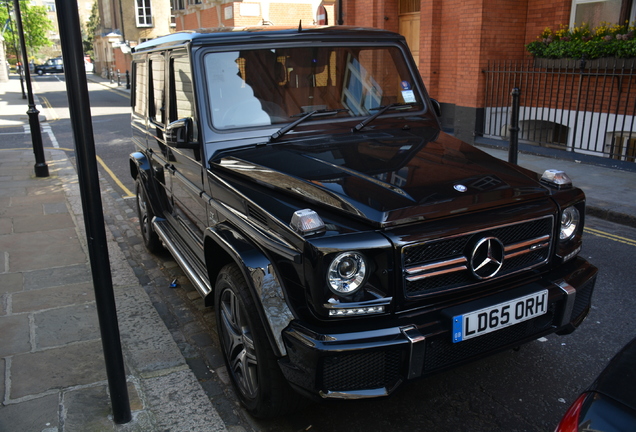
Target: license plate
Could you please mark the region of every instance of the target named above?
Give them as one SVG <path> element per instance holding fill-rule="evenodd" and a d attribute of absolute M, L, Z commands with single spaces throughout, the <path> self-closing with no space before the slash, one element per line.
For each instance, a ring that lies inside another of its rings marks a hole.
<path fill-rule="evenodd" d="M 474 338 L 542 315 L 547 312 L 548 302 L 548 289 L 475 311 L 453 317 L 453 343 L 455 343 Z"/>

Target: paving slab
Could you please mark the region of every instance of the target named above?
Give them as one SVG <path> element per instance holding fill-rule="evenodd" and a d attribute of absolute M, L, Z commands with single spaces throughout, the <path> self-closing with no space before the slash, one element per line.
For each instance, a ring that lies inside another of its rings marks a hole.
<path fill-rule="evenodd" d="M 12 299 L 12 313 L 16 314 L 28 312 L 34 312 L 42 310 L 58 308 L 73 305 L 79 305 L 92 304 L 95 300 L 94 291 L 92 283 L 81 283 L 35 290 L 30 290 L 13 294 Z M 68 313 L 66 309 L 61 313 Z M 94 320 L 90 322 L 94 325 Z M 40 317 L 41 313 L 36 316 Z"/>
<path fill-rule="evenodd" d="M 24 277 L 22 273 L 0 273 L 0 295 L 10 293 L 18 292 L 23 290 L 24 282 Z"/>
<path fill-rule="evenodd" d="M 74 230 L 75 225 L 74 221 L 68 213 L 57 213 L 59 214 L 37 215 L 33 215 L 23 216 L 19 218 L 14 218 L 13 223 L 13 233 L 19 233 L 49 231 L 64 228 L 73 228 Z"/>
<path fill-rule="evenodd" d="M 0 430 L 8 432 L 57 432 L 59 424 L 59 416 L 58 412 L 59 404 L 59 395 L 57 393 L 16 404 L 9 404 L 1 408 L 0 423 Z"/>
<path fill-rule="evenodd" d="M 11 218 L 3 217 L 1 218 L 0 219 L 0 235 L 11 234 L 13 231 L 13 221 Z"/>
<path fill-rule="evenodd" d="M 2 343 L 0 343 L 0 357 L 4 357 L 20 353 L 28 352 L 31 350 L 30 335 L 30 328 L 29 317 L 26 315 L 14 315 L 10 316 L 0 316 L 0 332 Z"/>
<path fill-rule="evenodd" d="M 61 388 L 88 385 L 98 382 L 105 382 L 106 376 L 101 340 L 92 340 L 47 350 L 20 354 L 13 357 L 10 371 L 11 383 L 9 398 L 13 400 L 55 391 Z"/>
<path fill-rule="evenodd" d="M 85 261 L 80 264 L 31 271 L 23 273 L 24 281 L 24 290 L 39 289 L 48 287 L 63 286 L 78 283 L 92 283 L 92 280 L 90 267 Z"/>
<path fill-rule="evenodd" d="M 90 341 L 100 338 L 100 333 L 96 307 L 95 302 L 83 304 L 74 304 L 69 306 L 46 310 L 33 314 L 34 331 L 34 339 L 35 349 L 42 349 L 62 346 L 76 342 Z"/>
<path fill-rule="evenodd" d="M 86 256 L 78 240 L 75 227 L 30 233 L 15 233 L 10 235 L 0 236 L 0 251 L 8 251 L 8 267 L 7 271 L 14 272 L 57 267 L 86 262 Z"/>

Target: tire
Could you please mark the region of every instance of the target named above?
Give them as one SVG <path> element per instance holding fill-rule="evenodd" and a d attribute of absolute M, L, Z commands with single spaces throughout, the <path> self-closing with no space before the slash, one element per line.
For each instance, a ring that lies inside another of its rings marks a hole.
<path fill-rule="evenodd" d="M 238 267 L 234 263 L 224 267 L 219 274 L 215 287 L 215 299 L 217 330 L 226 366 L 234 388 L 244 406 L 255 418 L 270 418 L 280 416 L 297 408 L 303 399 L 290 386 L 283 375 L 270 345 L 253 300 L 246 283 Z"/>
<path fill-rule="evenodd" d="M 44 73 L 45 72 L 41 69 L 37 71 L 37 74 L 40 76 L 42 76 Z"/>
<path fill-rule="evenodd" d="M 162 244 L 157 234 L 152 227 L 152 220 L 155 216 L 150 205 L 149 204 L 145 190 L 140 180 L 136 180 L 136 194 L 137 212 L 143 240 L 145 246 L 148 251 L 152 253 L 159 253 L 163 248 Z"/>

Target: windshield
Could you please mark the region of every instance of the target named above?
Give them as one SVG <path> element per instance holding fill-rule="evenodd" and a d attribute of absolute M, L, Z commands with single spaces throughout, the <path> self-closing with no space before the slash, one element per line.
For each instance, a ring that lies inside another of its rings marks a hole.
<path fill-rule="evenodd" d="M 376 113 L 378 108 L 392 104 L 413 104 L 413 109 L 422 109 L 422 102 L 401 52 L 397 47 L 341 47 L 313 47 L 248 50 L 208 53 L 205 58 L 205 70 L 212 116 L 211 121 L 215 129 L 229 129 L 245 127 L 273 125 L 294 121 L 299 114 L 319 110 L 341 110 L 340 117 L 352 117 L 367 116 Z"/>

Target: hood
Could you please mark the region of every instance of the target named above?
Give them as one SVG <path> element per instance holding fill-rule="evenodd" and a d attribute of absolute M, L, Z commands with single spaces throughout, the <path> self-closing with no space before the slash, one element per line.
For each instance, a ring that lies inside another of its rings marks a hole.
<path fill-rule="evenodd" d="M 327 137 L 226 151 L 211 161 L 212 169 L 228 170 L 266 186 L 307 201 L 311 207 L 324 206 L 361 218 L 380 227 L 398 225 L 420 220 L 431 219 L 505 205 L 523 200 L 539 198 L 548 194 L 547 190 L 538 183 L 536 175 L 497 159 L 431 127 L 419 135 L 401 131 L 396 134 L 384 132 Z"/>

